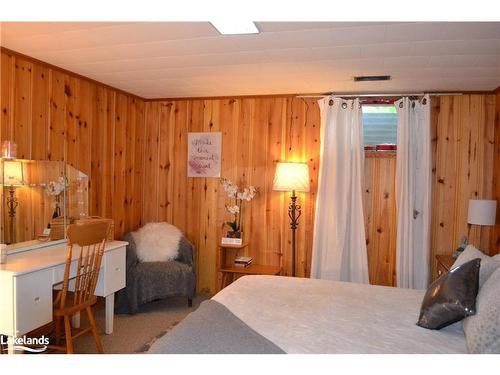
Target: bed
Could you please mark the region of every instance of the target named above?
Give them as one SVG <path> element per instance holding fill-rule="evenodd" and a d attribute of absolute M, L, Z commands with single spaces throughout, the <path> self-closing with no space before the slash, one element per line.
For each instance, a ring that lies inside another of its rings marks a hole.
<path fill-rule="evenodd" d="M 416 325 L 421 304 L 425 291 L 311 279 L 274 276 L 245 276 L 236 281 L 205 302 L 167 334 L 156 341 L 148 353 L 335 353 L 468 353 L 461 321 L 438 331 L 425 329 Z"/>

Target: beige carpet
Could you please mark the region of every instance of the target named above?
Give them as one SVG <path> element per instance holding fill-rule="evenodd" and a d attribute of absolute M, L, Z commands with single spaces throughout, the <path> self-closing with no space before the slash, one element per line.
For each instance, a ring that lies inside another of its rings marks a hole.
<path fill-rule="evenodd" d="M 109 335 L 104 334 L 104 309 L 102 303 L 96 307 L 94 312 L 97 324 L 102 333 L 101 338 L 105 353 L 111 354 L 130 353 L 138 353 L 145 352 L 154 341 L 173 327 L 191 312 L 197 309 L 200 303 L 210 297 L 206 295 L 202 295 L 196 297 L 193 301 L 193 307 L 188 309 L 187 302 L 187 298 L 171 298 L 153 302 L 143 306 L 138 314 L 132 315 L 115 315 L 114 324 L 114 330 L 113 334 Z M 85 335 L 74 340 L 74 347 L 75 353 L 97 353 L 94 341 L 92 335 Z M 82 328 L 87 323 L 82 317 Z"/>

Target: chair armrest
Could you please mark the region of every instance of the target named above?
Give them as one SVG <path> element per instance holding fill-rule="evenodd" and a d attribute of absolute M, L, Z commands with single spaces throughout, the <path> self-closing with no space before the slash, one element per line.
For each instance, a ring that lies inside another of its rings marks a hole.
<path fill-rule="evenodd" d="M 124 241 L 128 242 L 128 245 L 126 247 L 126 267 L 127 271 L 129 271 L 131 267 L 135 266 L 139 261 L 137 255 L 136 244 L 133 237 L 131 233 L 127 233 L 122 239 Z"/>
<path fill-rule="evenodd" d="M 194 251 L 195 251 L 194 247 L 184 236 L 180 239 L 179 244 L 179 249 L 177 258 L 175 260 L 180 262 L 194 267 L 195 261 L 195 255 Z"/>

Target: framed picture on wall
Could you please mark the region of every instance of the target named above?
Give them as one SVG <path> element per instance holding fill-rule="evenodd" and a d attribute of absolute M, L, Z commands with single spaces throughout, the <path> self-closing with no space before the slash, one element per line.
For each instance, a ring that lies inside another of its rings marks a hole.
<path fill-rule="evenodd" d="M 221 154 L 222 132 L 190 132 L 188 135 L 188 177 L 210 177 L 219 178 L 221 170 Z"/>

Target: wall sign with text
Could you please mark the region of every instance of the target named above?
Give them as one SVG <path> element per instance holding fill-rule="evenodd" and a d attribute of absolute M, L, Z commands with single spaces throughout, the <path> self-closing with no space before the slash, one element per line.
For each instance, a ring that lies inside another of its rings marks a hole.
<path fill-rule="evenodd" d="M 222 132 L 190 132 L 188 135 L 188 177 L 220 177 L 221 165 L 221 150 Z"/>

